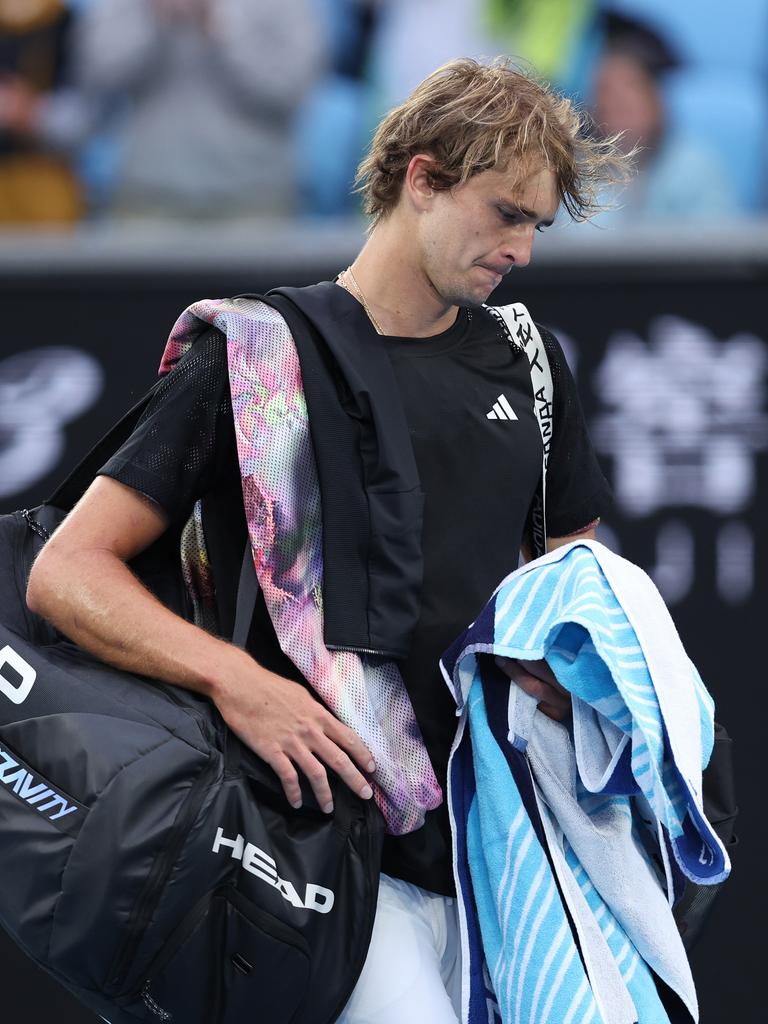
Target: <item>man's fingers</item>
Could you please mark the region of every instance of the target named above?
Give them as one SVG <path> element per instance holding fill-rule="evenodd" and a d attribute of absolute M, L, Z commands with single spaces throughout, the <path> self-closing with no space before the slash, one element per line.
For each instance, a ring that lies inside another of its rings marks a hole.
<path fill-rule="evenodd" d="M 318 744 L 316 750 L 317 754 L 327 766 L 331 768 L 352 790 L 364 799 L 369 799 L 372 795 L 372 790 L 370 785 L 363 775 L 359 772 L 347 754 L 330 739 L 326 738 Z"/>
<path fill-rule="evenodd" d="M 542 713 L 551 719 L 557 721 L 563 721 L 567 716 L 569 708 L 555 707 L 552 705 L 542 701 L 537 706 Z"/>
<path fill-rule="evenodd" d="M 513 681 L 517 682 L 520 676 L 528 674 L 523 669 L 521 664 L 517 659 L 496 655 L 494 661 L 498 667 L 508 675 Z"/>
<path fill-rule="evenodd" d="M 343 748 L 363 770 L 369 773 L 375 771 L 376 766 L 374 758 L 370 751 L 354 731 L 341 723 L 329 713 L 324 730 L 326 736 L 334 743 Z"/>
<path fill-rule="evenodd" d="M 516 659 L 497 655 L 494 659 L 497 665 L 517 683 L 518 678 L 532 676 L 548 684 L 565 693 L 566 692 L 557 681 L 556 677 L 545 659 L 532 660 Z"/>
<path fill-rule="evenodd" d="M 326 769 L 314 754 L 305 747 L 301 747 L 291 756 L 295 763 L 308 779 L 315 795 L 318 804 L 325 813 L 331 813 L 333 809 L 333 800 Z"/>
<path fill-rule="evenodd" d="M 553 720 L 562 721 L 567 717 L 571 710 L 571 704 L 570 697 L 564 697 L 552 687 L 530 675 L 517 684 L 525 692 L 536 699 L 538 709 Z"/>
<path fill-rule="evenodd" d="M 495 660 L 498 666 L 518 685 L 528 694 L 542 700 L 548 700 L 552 694 L 552 688 L 549 683 L 525 670 L 519 661 L 513 659 L 497 656 Z"/>
<path fill-rule="evenodd" d="M 286 755 L 279 751 L 267 760 L 280 779 L 280 780 L 289 803 L 296 808 L 300 807 L 302 803 L 302 795 L 298 775 L 294 766 Z"/>
<path fill-rule="evenodd" d="M 288 748 L 287 754 L 309 780 L 318 803 L 322 810 L 329 814 L 333 809 L 333 797 L 327 774 L 328 767 L 354 792 L 366 800 L 373 796 L 371 786 L 342 747 L 325 733 L 319 732 Z M 349 744 L 351 751 L 363 765 L 373 764 L 373 759 L 365 746 L 352 731 L 333 720 L 339 727 L 340 741 Z"/>
<path fill-rule="evenodd" d="M 553 720 L 562 721 L 567 717 L 571 709 L 571 695 L 556 680 L 548 665 L 544 661 L 522 662 L 510 658 L 495 656 L 496 663 L 522 690 L 536 699 L 540 710 Z M 531 666 L 538 674 L 533 674 L 526 669 Z M 547 680 L 540 677 L 544 675 L 548 675 Z"/>
<path fill-rule="evenodd" d="M 554 673 L 546 660 L 542 659 L 531 661 L 519 659 L 519 663 L 526 672 L 546 682 L 553 687 L 564 696 L 568 696 L 568 692 L 558 681 Z"/>

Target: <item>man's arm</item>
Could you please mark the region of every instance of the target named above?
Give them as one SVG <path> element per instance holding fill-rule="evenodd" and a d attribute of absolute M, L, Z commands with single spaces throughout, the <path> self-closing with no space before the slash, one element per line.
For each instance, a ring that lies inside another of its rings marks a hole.
<path fill-rule="evenodd" d="M 369 784 L 353 762 L 366 771 L 373 771 L 373 756 L 354 732 L 338 721 L 300 685 L 263 669 L 245 652 L 182 619 L 156 599 L 131 572 L 125 563 L 146 548 L 167 529 L 167 517 L 160 507 L 137 491 L 109 478 L 100 475 L 44 547 L 30 573 L 27 595 L 29 609 L 49 619 L 59 631 L 109 664 L 204 694 L 213 700 L 230 728 L 277 772 L 289 801 L 297 807 L 301 800 L 297 768 L 309 778 L 321 808 L 332 811 L 332 799 L 325 766 L 332 768 L 353 790 L 366 799 L 372 795 Z"/>
<path fill-rule="evenodd" d="M 540 710 L 549 717 L 559 721 L 564 720 L 571 711 L 571 696 L 557 681 L 545 659 L 537 661 L 526 661 L 501 657 L 496 657 L 495 661 L 502 670 L 528 694 L 538 698 Z M 596 540 L 596 527 L 591 527 L 563 537 L 547 537 L 547 548 L 548 552 L 577 540 Z M 532 560 L 530 554 L 524 546 L 521 550 L 525 562 Z"/>

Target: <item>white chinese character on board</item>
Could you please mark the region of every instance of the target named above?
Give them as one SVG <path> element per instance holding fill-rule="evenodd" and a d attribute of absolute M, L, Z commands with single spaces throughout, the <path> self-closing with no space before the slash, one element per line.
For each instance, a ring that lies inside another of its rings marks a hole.
<path fill-rule="evenodd" d="M 98 361 L 86 351 L 68 346 L 51 346 L 28 349 L 0 361 L 0 498 L 11 496 L 33 485 L 54 469 L 65 449 L 66 441 L 63 427 L 92 407 L 103 393 L 104 373 Z"/>
<path fill-rule="evenodd" d="M 755 491 L 755 454 L 768 448 L 768 419 L 764 407 L 768 351 L 762 339 L 742 332 L 720 342 L 708 329 L 678 317 L 664 316 L 652 321 L 648 341 L 626 330 L 615 333 L 609 341 L 604 359 L 595 374 L 595 391 L 606 410 L 591 423 L 596 449 L 613 457 L 613 484 L 618 505 L 630 515 L 643 516 L 666 506 L 696 506 L 727 516 L 746 509 Z"/>

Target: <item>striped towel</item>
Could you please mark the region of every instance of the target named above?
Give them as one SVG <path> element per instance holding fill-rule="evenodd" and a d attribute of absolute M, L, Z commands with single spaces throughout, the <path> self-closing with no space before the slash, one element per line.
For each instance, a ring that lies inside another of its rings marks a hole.
<path fill-rule="evenodd" d="M 721 882 L 730 871 L 726 853 L 702 811 L 701 774 L 713 745 L 713 705 L 651 580 L 640 570 L 595 542 L 579 541 L 531 563 L 504 580 L 478 618 L 442 658 L 442 668 L 462 715 L 449 769 L 449 796 L 456 846 L 457 882 L 461 896 L 465 969 L 464 1020 L 489 1021 L 488 975 L 497 1004 L 494 1010 L 504 1022 L 666 1022 L 648 965 L 678 994 L 695 1021 L 699 1017 L 692 978 L 670 909 L 686 876 L 701 885 Z M 482 653 L 534 660 L 544 657 L 573 697 L 573 732 L 526 706 L 521 693 Z"/>

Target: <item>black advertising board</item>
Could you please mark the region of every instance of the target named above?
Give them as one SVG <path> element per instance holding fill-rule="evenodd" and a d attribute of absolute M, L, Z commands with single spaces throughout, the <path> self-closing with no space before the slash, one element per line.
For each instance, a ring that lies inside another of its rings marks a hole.
<path fill-rule="evenodd" d="M 755 773 L 766 713 L 760 636 L 768 588 L 768 554 L 763 524 L 768 512 L 768 327 L 765 316 L 766 261 L 698 265 L 662 259 L 595 263 L 563 262 L 512 274 L 494 298 L 497 302 L 520 300 L 561 339 L 577 381 L 584 410 L 602 464 L 614 491 L 614 506 L 598 537 L 652 574 L 666 600 L 688 651 L 717 702 L 717 715 L 735 739 L 741 816 L 733 877 L 693 958 L 704 1024 L 757 1020 L 756 993 L 760 975 L 762 867 L 767 849 Z M 242 269 L 153 273 L 69 273 L 56 279 L 9 273 L 0 283 L 4 319 L 0 339 L 0 512 L 38 503 L 117 417 L 152 384 L 168 331 L 183 306 L 200 297 L 263 291 L 279 284 L 308 284 L 340 270 L 319 263 L 276 274 Z M 5 937 L 0 937 L 3 988 L 19 1015 L 2 1015 L 11 1024 L 55 1013 L 60 1024 L 91 1020 L 64 994 L 26 965 Z"/>

